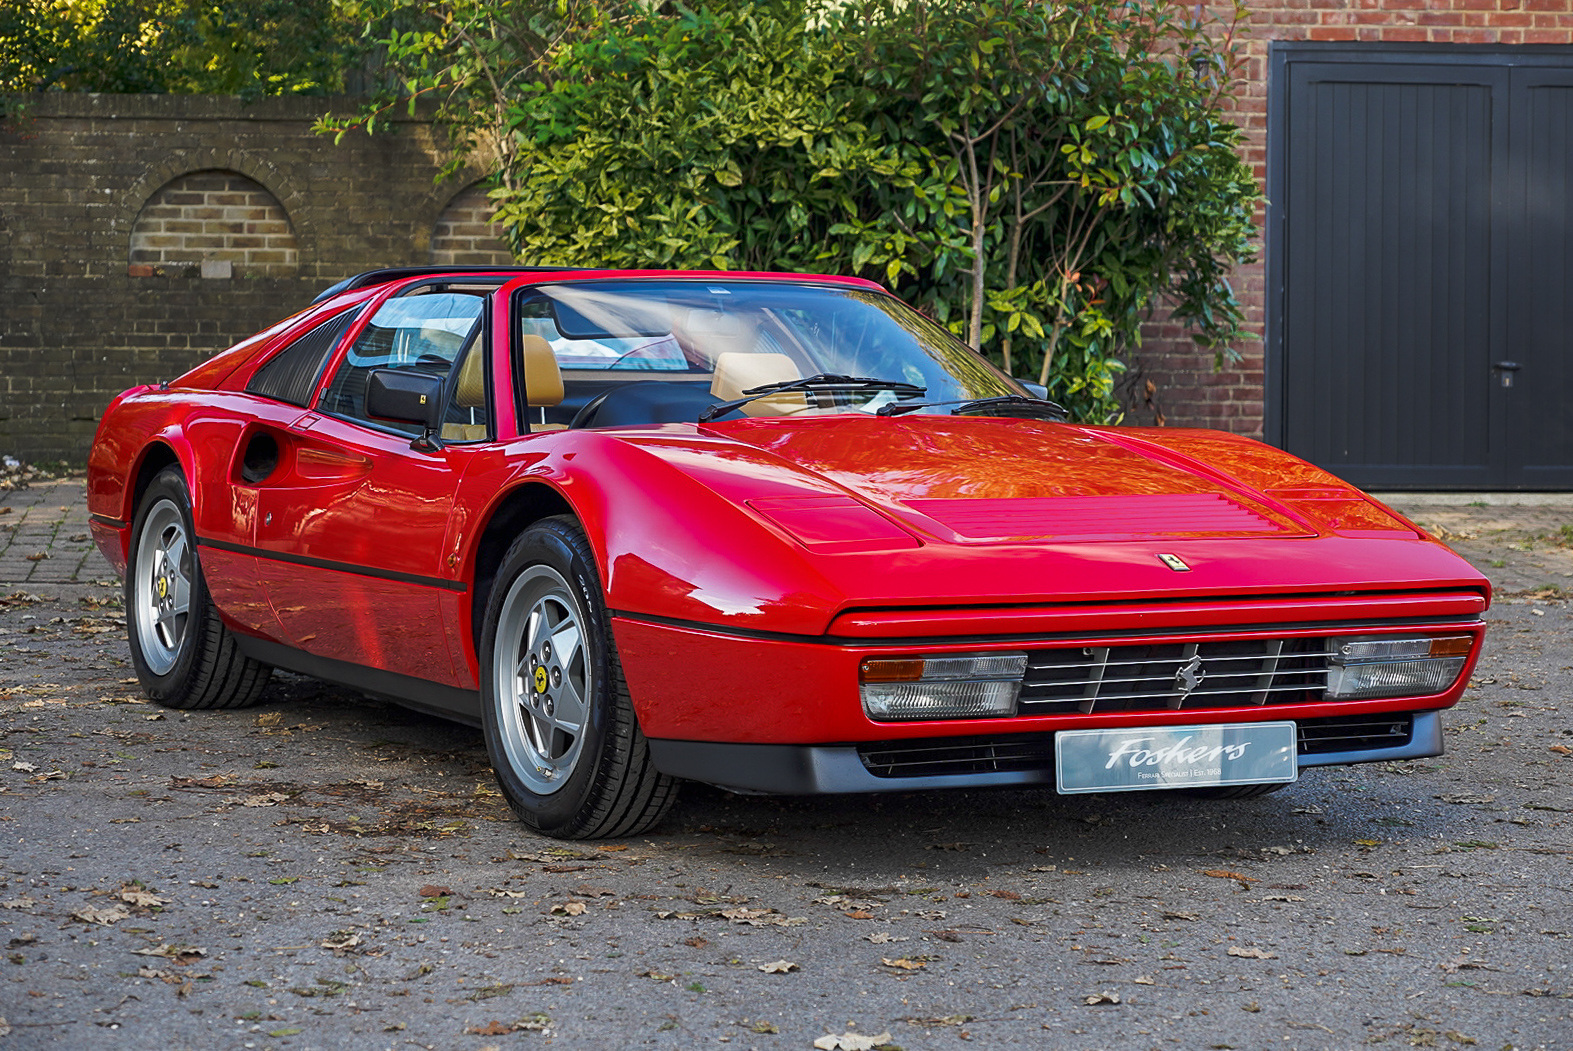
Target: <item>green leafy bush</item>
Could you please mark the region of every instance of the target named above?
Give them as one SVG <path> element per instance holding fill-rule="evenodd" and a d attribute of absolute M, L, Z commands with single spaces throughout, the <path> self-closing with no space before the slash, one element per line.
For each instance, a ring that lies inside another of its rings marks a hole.
<path fill-rule="evenodd" d="M 1256 184 L 1236 151 L 1242 134 L 1227 118 L 1227 90 L 1234 72 L 1228 27 L 1192 21 L 1167 0 L 988 0 L 973 2 L 760 0 L 708 6 L 556 0 L 367 0 L 368 17 L 403 19 L 386 44 L 406 98 L 433 97 L 465 154 L 495 157 L 495 199 L 516 253 L 528 261 L 627 267 L 701 267 L 854 273 L 879 279 L 1014 373 L 1039 379 L 1082 420 L 1114 416 L 1113 383 L 1150 310 L 1164 304 L 1221 363 L 1246 333 L 1226 275 L 1250 250 Z M 325 131 L 376 124 L 392 98 L 356 118 L 323 123 Z"/>

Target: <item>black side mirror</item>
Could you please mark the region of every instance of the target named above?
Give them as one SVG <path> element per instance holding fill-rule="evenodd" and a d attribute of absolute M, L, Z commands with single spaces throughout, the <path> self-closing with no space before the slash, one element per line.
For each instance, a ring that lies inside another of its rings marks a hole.
<path fill-rule="evenodd" d="M 442 393 L 445 380 L 441 377 L 423 373 L 384 368 L 372 370 L 368 376 L 366 395 L 366 411 L 370 418 L 417 424 L 423 426 L 423 432 L 412 444 L 412 448 L 431 452 L 442 447 L 435 434 L 441 424 L 443 405 Z"/>

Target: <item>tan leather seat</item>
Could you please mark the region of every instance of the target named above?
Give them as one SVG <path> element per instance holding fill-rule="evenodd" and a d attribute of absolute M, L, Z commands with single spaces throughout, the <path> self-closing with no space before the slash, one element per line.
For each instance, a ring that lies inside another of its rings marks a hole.
<path fill-rule="evenodd" d="M 723 352 L 716 356 L 710 394 L 722 401 L 730 401 L 744 396 L 744 391 L 766 384 L 784 382 L 802 378 L 802 374 L 790 357 L 779 353 L 758 354 L 737 352 Z M 791 393 L 759 398 L 743 406 L 740 411 L 749 416 L 783 415 L 805 410 L 808 406 L 805 394 Z"/>
<path fill-rule="evenodd" d="M 456 380 L 453 401 L 454 406 L 465 409 L 482 408 L 486 407 L 486 397 L 484 363 L 485 355 L 481 344 L 478 340 L 471 347 L 464 360 Z M 488 438 L 488 428 L 486 423 L 460 423 L 450 422 L 443 425 L 441 435 L 444 440 L 460 442 L 479 441 Z"/>
<path fill-rule="evenodd" d="M 537 334 L 525 334 L 520 339 L 520 348 L 526 405 L 543 410 L 537 419 L 529 420 L 530 433 L 564 429 L 564 425 L 545 423 L 544 409 L 560 404 L 564 397 L 564 383 L 554 352 L 546 339 Z"/>

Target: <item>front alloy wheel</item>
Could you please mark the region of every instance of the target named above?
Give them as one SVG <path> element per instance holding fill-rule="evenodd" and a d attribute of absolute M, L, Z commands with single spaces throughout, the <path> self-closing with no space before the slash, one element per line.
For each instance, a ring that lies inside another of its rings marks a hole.
<path fill-rule="evenodd" d="M 499 651 L 493 665 L 501 728 L 501 744 L 512 767 L 532 792 L 546 796 L 558 791 L 573 773 L 583 753 L 588 712 L 586 701 L 595 684 L 594 672 L 586 651 L 583 625 L 585 620 L 565 579 L 549 565 L 534 565 L 523 572 L 511 586 L 500 611 L 497 632 Z"/>
<path fill-rule="evenodd" d="M 536 522 L 519 535 L 502 559 L 487 606 L 482 639 L 482 718 L 488 752 L 502 793 L 523 822 L 536 831 L 566 840 L 633 835 L 655 827 L 675 800 L 676 782 L 654 768 L 623 679 L 592 549 L 573 518 L 557 517 Z"/>

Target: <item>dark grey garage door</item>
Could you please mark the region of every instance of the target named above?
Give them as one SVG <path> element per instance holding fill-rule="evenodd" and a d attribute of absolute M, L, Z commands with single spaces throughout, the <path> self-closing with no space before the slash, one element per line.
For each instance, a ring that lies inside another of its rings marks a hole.
<path fill-rule="evenodd" d="M 1273 47 L 1269 155 L 1268 437 L 1362 487 L 1573 489 L 1573 141 L 1573 49 L 1483 49 L 1464 47 L 1365 48 L 1295 44 Z"/>

